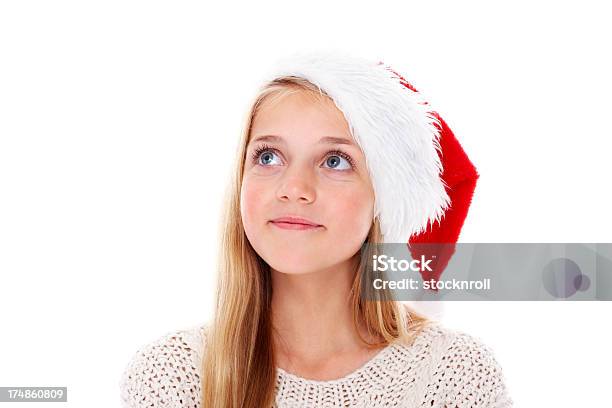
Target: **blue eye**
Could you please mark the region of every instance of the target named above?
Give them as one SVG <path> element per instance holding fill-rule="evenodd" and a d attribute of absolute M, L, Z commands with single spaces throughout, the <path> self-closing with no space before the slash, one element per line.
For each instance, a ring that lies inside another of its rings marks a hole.
<path fill-rule="evenodd" d="M 272 162 L 275 155 L 276 154 L 272 151 L 266 151 L 258 157 L 261 159 L 259 163 L 264 165 L 273 164 Z"/>
<path fill-rule="evenodd" d="M 351 170 L 354 166 L 354 162 L 350 156 L 343 152 L 338 150 L 328 151 L 325 162 L 329 169 L 344 171 Z M 274 157 L 278 157 L 275 149 L 263 144 L 262 146 L 256 148 L 252 155 L 252 163 L 266 167 L 281 164 L 280 160 L 275 163 L 274 161 Z M 342 161 L 344 161 L 345 165 L 342 165 Z"/>
<path fill-rule="evenodd" d="M 338 154 L 333 154 L 328 156 L 325 162 L 328 165 L 333 169 L 344 170 L 348 170 L 352 168 L 352 165 L 350 161 L 346 158 Z M 344 167 L 339 167 L 341 164 L 343 159 L 345 163 L 346 163 Z"/>
<path fill-rule="evenodd" d="M 269 164 L 270 159 L 275 153 L 274 149 L 264 144 L 264 145 L 257 147 L 253 153 L 251 157 L 251 161 L 255 164 L 266 166 Z M 262 156 L 264 159 L 264 164 L 259 160 Z"/>

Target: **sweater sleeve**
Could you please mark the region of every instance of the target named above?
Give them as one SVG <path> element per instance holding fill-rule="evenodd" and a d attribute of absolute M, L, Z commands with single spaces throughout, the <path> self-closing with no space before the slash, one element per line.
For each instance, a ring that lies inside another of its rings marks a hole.
<path fill-rule="evenodd" d="M 121 407 L 126 408 L 200 408 L 200 346 L 201 338 L 197 329 L 172 332 L 139 349 L 129 362 L 121 376 L 120 387 Z"/>
<path fill-rule="evenodd" d="M 474 337 L 464 333 L 458 333 L 444 353 L 433 373 L 432 379 L 427 390 L 426 401 L 431 401 L 436 407 L 445 408 L 508 408 L 513 406 L 513 402 L 508 393 L 504 375 L 490 348 Z"/>

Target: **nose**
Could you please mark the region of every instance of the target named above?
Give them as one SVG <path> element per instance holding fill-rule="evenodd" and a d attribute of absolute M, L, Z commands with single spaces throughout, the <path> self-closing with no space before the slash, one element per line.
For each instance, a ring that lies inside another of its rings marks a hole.
<path fill-rule="evenodd" d="M 308 204 L 314 202 L 316 199 L 316 194 L 314 182 L 311 172 L 303 168 L 299 170 L 296 165 L 294 169 L 288 169 L 281 180 L 277 190 L 277 198 L 282 201 L 296 202 Z"/>

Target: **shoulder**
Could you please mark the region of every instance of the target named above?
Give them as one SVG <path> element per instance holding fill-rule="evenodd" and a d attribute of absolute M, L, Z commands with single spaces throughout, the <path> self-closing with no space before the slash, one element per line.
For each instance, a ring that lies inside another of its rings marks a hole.
<path fill-rule="evenodd" d="M 205 346 L 207 324 L 202 324 L 188 328 L 169 332 L 140 348 L 133 356 L 123 371 L 120 382 L 120 394 L 122 407 L 127 408 L 152 407 L 199 407 L 200 401 L 200 380 L 202 351 Z"/>
<path fill-rule="evenodd" d="M 429 349 L 428 359 L 429 365 L 426 375 L 425 401 L 449 404 L 454 407 L 462 408 L 483 407 L 512 407 L 512 401 L 508 394 L 502 369 L 495 357 L 493 350 L 479 338 L 461 331 L 445 327 L 438 323 L 434 323 L 425 327 L 414 343 Z"/>

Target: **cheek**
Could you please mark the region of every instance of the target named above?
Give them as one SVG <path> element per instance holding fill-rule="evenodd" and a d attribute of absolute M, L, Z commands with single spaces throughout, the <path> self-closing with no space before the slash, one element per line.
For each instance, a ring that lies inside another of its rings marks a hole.
<path fill-rule="evenodd" d="M 263 215 L 263 207 L 264 195 L 267 190 L 263 183 L 259 183 L 247 177 L 245 177 L 242 184 L 240 202 L 241 214 L 246 234 L 250 236 L 249 232 L 258 228 L 260 223 L 264 222 Z"/>
<path fill-rule="evenodd" d="M 330 209 L 334 219 L 336 227 L 348 234 L 356 234 L 357 236 L 366 235 L 371 225 L 373 216 L 373 194 L 368 190 L 348 190 L 337 196 L 338 200 L 329 200 Z"/>

